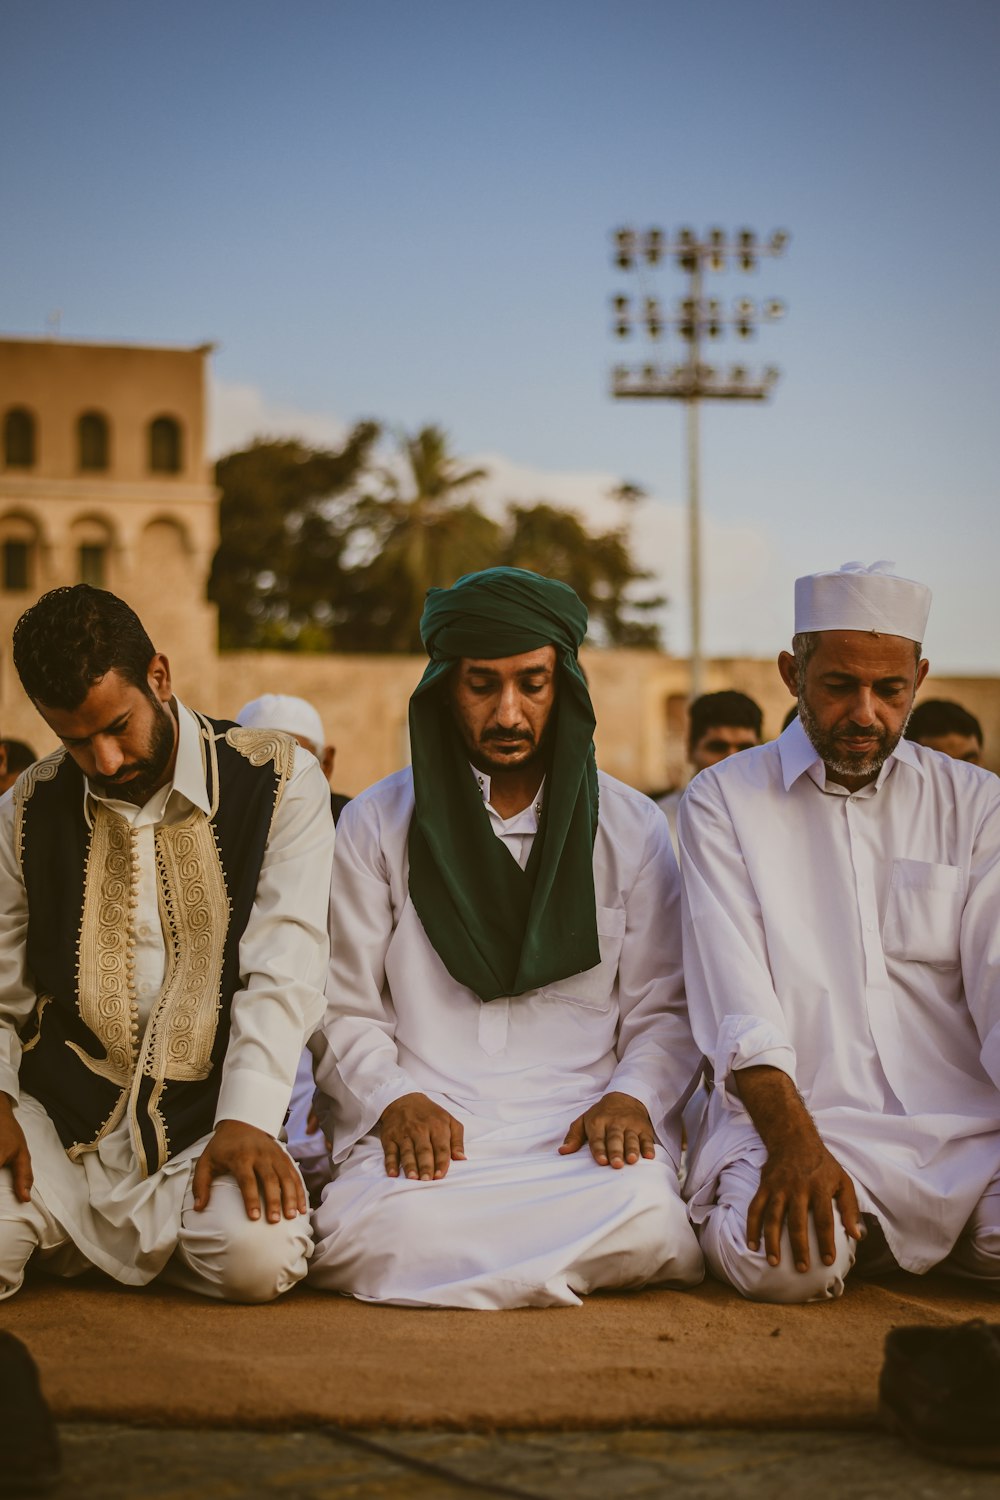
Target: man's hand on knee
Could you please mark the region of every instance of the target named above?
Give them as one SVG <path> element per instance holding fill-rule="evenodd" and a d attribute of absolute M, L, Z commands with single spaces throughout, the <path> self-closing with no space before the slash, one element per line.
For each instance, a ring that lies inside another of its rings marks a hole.
<path fill-rule="evenodd" d="M 594 1160 L 601 1166 L 609 1165 L 616 1169 L 635 1164 L 640 1158 L 652 1159 L 655 1155 L 655 1140 L 651 1119 L 645 1106 L 632 1096 L 619 1092 L 613 1092 L 606 1095 L 585 1113 L 573 1121 L 558 1154 L 571 1154 L 581 1149 L 585 1141 L 589 1144 Z"/>
<path fill-rule="evenodd" d="M 256 1127 L 241 1121 L 224 1120 L 219 1123 L 196 1165 L 193 1182 L 194 1208 L 200 1212 L 208 1206 L 213 1179 L 225 1175 L 232 1175 L 240 1186 L 249 1219 L 258 1219 L 263 1208 L 269 1223 L 279 1222 L 283 1213 L 289 1220 L 307 1211 L 307 1200 L 301 1177 L 290 1158 L 275 1139 Z"/>
<path fill-rule="evenodd" d="M 464 1128 L 457 1119 L 422 1093 L 409 1093 L 394 1101 L 384 1110 L 378 1125 L 384 1153 L 386 1174 L 396 1178 L 401 1172 L 409 1179 L 430 1180 L 444 1178 L 452 1160 L 464 1160 Z"/>
<path fill-rule="evenodd" d="M 861 1220 L 853 1181 L 817 1136 L 806 1135 L 771 1151 L 762 1171 L 760 1185 L 748 1208 L 747 1241 L 750 1250 L 758 1250 L 763 1229 L 765 1252 L 770 1266 L 779 1265 L 782 1229 L 787 1218 L 793 1261 L 797 1272 L 807 1272 L 810 1266 L 809 1215 L 813 1218 L 820 1255 L 824 1265 L 832 1265 L 836 1257 L 835 1223 L 833 1205 L 836 1201 L 846 1232 L 855 1240 L 861 1237 Z"/>
<path fill-rule="evenodd" d="M 763 1230 L 765 1254 L 770 1265 L 779 1266 L 781 1233 L 786 1219 L 796 1271 L 807 1272 L 810 1266 L 809 1217 L 811 1211 L 823 1264 L 832 1266 L 836 1257 L 834 1205 L 836 1201 L 846 1233 L 857 1241 L 862 1237 L 862 1225 L 853 1181 L 823 1143 L 812 1118 L 790 1075 L 770 1065 L 754 1065 L 735 1071 L 731 1078 L 769 1154 L 748 1211 L 746 1231 L 748 1248 L 757 1252 Z"/>
<path fill-rule="evenodd" d="M 30 1199 L 33 1177 L 30 1155 L 25 1136 L 13 1112 L 13 1103 L 9 1095 L 0 1092 L 0 1167 L 10 1167 L 15 1195 L 19 1202 L 28 1203 Z"/>

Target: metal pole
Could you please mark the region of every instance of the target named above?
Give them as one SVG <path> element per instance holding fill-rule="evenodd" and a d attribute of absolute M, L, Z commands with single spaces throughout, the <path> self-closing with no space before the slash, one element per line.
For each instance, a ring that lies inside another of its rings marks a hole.
<path fill-rule="evenodd" d="M 691 393 L 687 402 L 688 531 L 689 551 L 690 643 L 690 696 L 693 701 L 703 692 L 702 622 L 701 599 L 701 543 L 699 439 L 699 404 L 696 392 L 700 386 L 701 370 L 700 336 L 701 332 L 702 266 L 700 251 L 696 256 L 691 272 L 690 295 L 693 300 L 693 335 L 690 343 Z"/>
<path fill-rule="evenodd" d="M 688 520 L 690 614 L 690 696 L 693 701 L 704 691 L 703 674 L 701 600 L 700 474 L 699 469 L 699 402 L 695 396 L 687 400 Z"/>

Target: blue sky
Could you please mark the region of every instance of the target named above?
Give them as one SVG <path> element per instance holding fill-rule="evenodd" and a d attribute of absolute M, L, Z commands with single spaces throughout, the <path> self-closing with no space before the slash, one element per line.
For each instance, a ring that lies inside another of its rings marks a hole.
<path fill-rule="evenodd" d="M 752 274 L 714 277 L 713 294 L 783 297 L 789 317 L 738 354 L 784 371 L 771 403 L 708 409 L 703 420 L 708 649 L 768 653 L 785 643 L 794 573 L 855 558 L 889 557 L 936 589 L 927 650 L 942 667 L 1000 671 L 995 508 L 1000 497 L 1000 312 L 995 265 L 1000 239 L 1000 6 L 993 0 L 720 0 L 699 7 L 673 0 L 365 0 L 54 4 L 6 6 L 0 74 L 0 332 L 40 335 L 57 307 L 64 337 L 190 343 L 215 339 L 217 441 L 243 440 L 254 426 L 321 434 L 368 414 L 409 429 L 431 419 L 446 426 L 459 453 L 493 457 L 496 498 L 551 494 L 603 520 L 607 485 L 628 476 L 652 492 L 635 526 L 644 558 L 660 569 L 673 602 L 665 623 L 671 648 L 686 646 L 682 411 L 672 404 L 612 402 L 606 392 L 609 365 L 644 349 L 611 340 L 607 298 L 629 282 L 611 267 L 608 232 L 620 223 L 790 229 L 790 252 Z M 666 301 L 682 294 L 684 278 L 669 269 L 655 276 Z"/>

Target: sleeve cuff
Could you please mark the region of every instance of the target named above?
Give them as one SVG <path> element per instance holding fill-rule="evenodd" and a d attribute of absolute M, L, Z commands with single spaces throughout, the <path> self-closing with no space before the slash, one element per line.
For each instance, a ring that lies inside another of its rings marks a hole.
<path fill-rule="evenodd" d="M 742 1112 L 744 1105 L 730 1083 L 733 1072 L 752 1066 L 769 1066 L 784 1072 L 795 1082 L 796 1057 L 794 1049 L 775 1025 L 761 1018 L 747 1015 L 726 1016 L 720 1027 L 714 1062 L 714 1074 L 726 1109 Z"/>
<path fill-rule="evenodd" d="M 215 1115 L 215 1125 L 226 1119 L 238 1120 L 256 1127 L 276 1138 L 280 1129 L 290 1102 L 291 1093 L 289 1085 L 269 1076 L 244 1069 L 223 1077 Z"/>

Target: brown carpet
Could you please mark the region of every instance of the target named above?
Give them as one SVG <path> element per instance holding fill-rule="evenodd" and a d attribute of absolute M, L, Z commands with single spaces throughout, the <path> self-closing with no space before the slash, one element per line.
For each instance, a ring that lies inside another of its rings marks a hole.
<path fill-rule="evenodd" d="M 864 1427 L 873 1423 L 883 1337 L 893 1325 L 919 1322 L 946 1324 L 977 1316 L 998 1319 L 998 1299 L 955 1279 L 898 1275 L 878 1284 L 854 1283 L 841 1301 L 794 1309 L 750 1304 L 714 1282 L 690 1293 L 656 1292 L 591 1297 L 583 1308 L 494 1313 L 383 1308 L 299 1289 L 270 1307 L 223 1306 L 172 1289 L 125 1290 L 95 1277 L 74 1284 L 38 1279 L 0 1307 L 0 1323 L 28 1343 L 41 1368 L 45 1389 L 59 1418 L 165 1425 L 251 1426 L 440 1427 L 463 1430 L 670 1426 Z"/>

